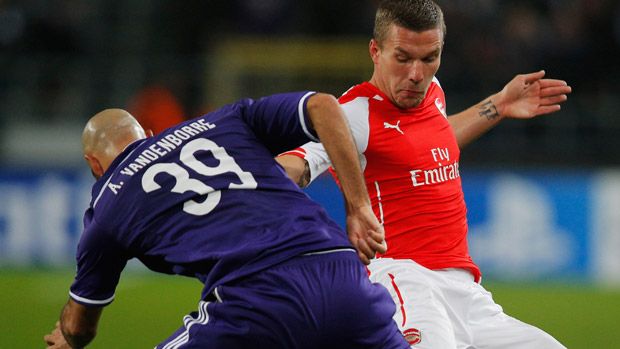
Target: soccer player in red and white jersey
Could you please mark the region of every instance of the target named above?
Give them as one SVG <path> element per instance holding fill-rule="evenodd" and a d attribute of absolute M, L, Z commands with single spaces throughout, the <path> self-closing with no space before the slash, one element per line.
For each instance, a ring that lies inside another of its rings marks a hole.
<path fill-rule="evenodd" d="M 394 318 L 409 343 L 416 348 L 565 348 L 558 341 L 544 331 L 508 316 L 480 284 L 481 272 L 468 253 L 466 209 L 460 178 L 459 163 L 460 148 L 473 140 L 505 118 L 529 118 L 558 111 L 572 89 L 562 80 L 544 79 L 544 71 L 517 76 L 500 91 L 465 111 L 448 118 L 444 93 L 435 75 L 440 65 L 445 32 L 442 10 L 432 0 L 388 0 L 380 3 L 375 22 L 374 38 L 370 42 L 369 50 L 375 68 L 371 81 L 354 86 L 339 99 L 347 117 L 356 142 L 374 212 L 384 226 L 388 248 L 387 253 L 372 261 L 369 267 L 370 279 L 381 283 L 390 291 L 398 309 Z M 307 184 L 332 165 L 320 143 L 310 143 L 277 158 L 291 177 L 301 185 Z"/>

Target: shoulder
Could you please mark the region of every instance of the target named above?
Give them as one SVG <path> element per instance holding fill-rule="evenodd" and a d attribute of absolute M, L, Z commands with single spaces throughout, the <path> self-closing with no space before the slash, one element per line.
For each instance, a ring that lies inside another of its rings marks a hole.
<path fill-rule="evenodd" d="M 440 83 L 437 77 L 433 77 L 433 79 L 429 87 L 428 93 L 427 94 L 427 98 L 432 98 L 433 100 L 439 96 L 442 100 L 445 99 L 445 95 Z"/>
<path fill-rule="evenodd" d="M 349 120 L 363 119 L 367 119 L 369 112 L 370 105 L 369 100 L 374 94 L 367 87 L 366 89 L 363 83 L 352 87 L 343 94 L 338 100 L 346 115 Z"/>
<path fill-rule="evenodd" d="M 115 240 L 113 237 L 112 230 L 109 223 L 105 220 L 107 218 L 96 214 L 93 209 L 88 209 L 84 218 L 84 228 L 80 238 L 80 242 L 78 245 L 78 251 L 86 252 L 92 249 L 98 250 L 110 245 Z"/>
<path fill-rule="evenodd" d="M 366 97 L 366 99 L 371 96 L 371 92 L 367 87 L 366 89 L 365 82 L 361 84 L 355 85 L 350 88 L 339 97 L 338 101 L 342 104 L 348 103 L 358 98 L 362 97 L 362 98 Z"/>
<path fill-rule="evenodd" d="M 437 109 L 443 116 L 447 118 L 446 106 L 445 95 L 443 89 L 442 89 L 438 79 L 435 76 L 432 81 L 426 96 L 423 105 L 427 108 Z"/>
<path fill-rule="evenodd" d="M 368 97 L 363 96 L 359 96 L 347 102 L 341 104 L 342 109 L 344 113 L 355 136 L 355 131 L 360 127 L 367 128 L 368 121 L 370 116 L 372 107 Z"/>
<path fill-rule="evenodd" d="M 85 230 L 102 231 L 108 231 L 113 230 L 113 226 L 117 224 L 119 216 L 127 210 L 123 209 L 118 209 L 118 203 L 115 195 L 108 190 L 106 190 L 97 202 L 86 211 L 84 220 Z"/>

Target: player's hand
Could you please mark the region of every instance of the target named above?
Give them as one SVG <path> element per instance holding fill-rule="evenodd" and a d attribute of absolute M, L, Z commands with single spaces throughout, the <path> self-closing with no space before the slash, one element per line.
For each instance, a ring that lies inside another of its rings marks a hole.
<path fill-rule="evenodd" d="M 504 117 L 525 119 L 534 117 L 559 111 L 561 108 L 560 104 L 567 100 L 567 94 L 571 93 L 572 89 L 565 81 L 553 79 L 543 79 L 546 72 L 542 70 L 538 72 L 518 75 L 509 82 L 496 96 L 495 105 L 500 116 Z"/>
<path fill-rule="evenodd" d="M 70 345 L 66 341 L 61 331 L 60 326 L 60 322 L 56 322 L 56 326 L 53 331 L 49 334 L 44 336 L 44 339 L 47 345 L 47 349 L 72 349 Z"/>
<path fill-rule="evenodd" d="M 387 250 L 387 246 L 385 242 L 385 235 L 384 230 L 374 214 L 370 206 L 363 206 L 361 207 L 347 210 L 347 231 L 349 239 L 352 244 L 357 251 L 359 257 L 364 264 L 368 265 L 370 261 L 377 253 L 384 254 Z"/>

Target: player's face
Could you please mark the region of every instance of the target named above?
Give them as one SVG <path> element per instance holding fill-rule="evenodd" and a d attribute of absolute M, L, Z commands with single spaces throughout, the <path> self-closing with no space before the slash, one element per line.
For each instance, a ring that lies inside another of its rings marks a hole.
<path fill-rule="evenodd" d="M 387 95 L 396 106 L 404 109 L 416 107 L 424 98 L 432 80 L 439 68 L 443 43 L 443 34 L 440 28 L 419 32 L 415 32 L 393 24 L 384 40 L 380 44 L 373 39 L 370 44 L 370 51 L 375 68 L 371 82 Z"/>

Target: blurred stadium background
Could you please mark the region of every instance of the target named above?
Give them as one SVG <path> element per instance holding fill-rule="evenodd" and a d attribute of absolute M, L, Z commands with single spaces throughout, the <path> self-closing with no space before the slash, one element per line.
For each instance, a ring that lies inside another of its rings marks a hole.
<path fill-rule="evenodd" d="M 153 127 L 195 116 L 244 96 L 256 97 L 285 90 L 314 89 L 339 95 L 353 84 L 369 79 L 372 67 L 367 51 L 376 1 L 364 0 L 183 0 L 89 0 L 0 0 L 0 348 L 43 348 L 42 336 L 54 326 L 71 281 L 75 245 L 80 232 L 82 213 L 90 198 L 91 177 L 82 162 L 79 137 L 87 119 L 102 108 L 124 107 Z M 620 341 L 620 169 L 620 89 L 620 3 L 616 0 L 442 0 L 448 31 L 439 78 L 447 95 L 447 112 L 455 113 L 498 90 L 517 73 L 546 69 L 548 77 L 566 79 L 574 91 L 560 113 L 528 121 L 507 121 L 463 151 L 461 166 L 469 213 L 471 250 L 485 273 L 485 283 L 507 312 L 547 330 L 571 348 L 612 348 Z M 196 281 L 152 275 L 133 264 L 121 281 L 116 302 L 103 314 L 102 329 L 92 348 L 123 348 L 152 347 L 180 325 L 182 316 L 195 307 L 200 288 Z M 323 178 L 307 192 L 328 207 L 335 219 L 342 223 L 341 201 L 330 178 Z"/>

